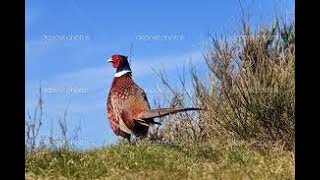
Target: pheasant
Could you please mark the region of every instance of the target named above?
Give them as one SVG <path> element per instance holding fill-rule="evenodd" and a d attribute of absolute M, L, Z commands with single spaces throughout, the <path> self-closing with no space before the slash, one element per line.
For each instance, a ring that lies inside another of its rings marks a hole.
<path fill-rule="evenodd" d="M 151 109 L 146 95 L 145 91 L 134 82 L 132 78 L 132 72 L 126 56 L 115 54 L 107 61 L 112 64 L 116 71 L 108 96 L 107 101 L 107 114 L 110 125 L 114 133 L 118 136 L 125 138 L 130 142 L 131 135 L 134 135 L 138 138 L 143 138 L 147 136 L 149 129 L 149 127 L 155 124 L 161 124 L 153 120 L 155 118 L 160 117 L 179 112 L 187 111 L 192 110 L 201 110 L 201 108 L 173 108 Z"/>

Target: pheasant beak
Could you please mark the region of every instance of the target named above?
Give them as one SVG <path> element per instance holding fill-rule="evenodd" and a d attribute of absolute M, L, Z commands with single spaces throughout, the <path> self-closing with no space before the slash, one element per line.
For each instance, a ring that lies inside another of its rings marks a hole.
<path fill-rule="evenodd" d="M 112 60 L 114 59 L 110 58 L 106 61 L 110 63 L 114 61 Z"/>

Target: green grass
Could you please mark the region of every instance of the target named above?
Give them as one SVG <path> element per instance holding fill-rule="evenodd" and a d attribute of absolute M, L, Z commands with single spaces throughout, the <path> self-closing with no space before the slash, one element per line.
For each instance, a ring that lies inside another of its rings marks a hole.
<path fill-rule="evenodd" d="M 26 179 L 104 179 L 294 179 L 294 153 L 284 150 L 280 145 L 267 150 L 263 150 L 252 147 L 245 143 L 236 141 L 225 145 L 218 143 L 211 143 L 192 145 L 184 145 L 176 146 L 161 144 L 142 142 L 132 145 L 125 143 L 121 143 L 112 146 L 86 151 L 70 150 L 42 151 L 32 154 L 26 154 Z"/>

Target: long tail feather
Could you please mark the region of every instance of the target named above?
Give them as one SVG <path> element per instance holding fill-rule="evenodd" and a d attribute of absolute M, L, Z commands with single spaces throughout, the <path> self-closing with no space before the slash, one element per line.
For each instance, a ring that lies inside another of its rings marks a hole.
<path fill-rule="evenodd" d="M 143 119 L 134 119 L 134 120 L 142 125 L 148 126 L 156 124 L 161 125 L 161 123 L 153 121 L 147 121 Z"/>
<path fill-rule="evenodd" d="M 198 108 L 191 107 L 187 108 L 169 108 L 153 109 L 143 111 L 139 116 L 139 119 L 144 119 L 155 118 L 165 116 L 167 115 L 176 113 L 180 112 L 196 110 L 203 110 L 202 108 Z"/>

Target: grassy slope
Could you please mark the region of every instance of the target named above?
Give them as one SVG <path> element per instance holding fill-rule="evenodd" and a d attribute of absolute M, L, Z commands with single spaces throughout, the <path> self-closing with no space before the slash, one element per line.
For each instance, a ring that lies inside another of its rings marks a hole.
<path fill-rule="evenodd" d="M 39 152 L 33 155 L 26 155 L 26 179 L 43 178 L 64 179 L 294 179 L 294 154 L 284 150 L 279 146 L 262 151 L 248 146 L 244 143 L 235 142 L 224 145 L 213 143 L 209 145 L 172 146 L 161 144 L 153 144 L 141 142 L 134 145 L 123 143 L 108 147 L 83 152 L 72 150 Z"/>

